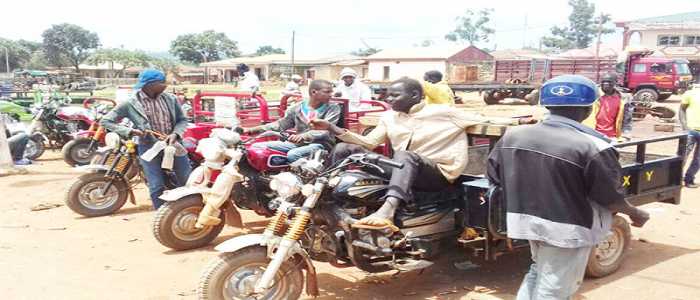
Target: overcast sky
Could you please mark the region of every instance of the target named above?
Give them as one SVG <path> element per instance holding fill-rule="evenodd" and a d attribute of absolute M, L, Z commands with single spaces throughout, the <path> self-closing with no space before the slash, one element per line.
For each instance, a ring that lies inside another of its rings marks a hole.
<path fill-rule="evenodd" d="M 233 0 L 181 1 L 116 0 L 112 1 L 87 0 L 35 1 L 4 0 L 0 8 L 0 37 L 15 39 L 41 40 L 41 33 L 52 24 L 67 22 L 76 24 L 99 34 L 103 47 L 121 47 L 151 51 L 168 51 L 170 43 L 177 35 L 211 29 L 223 32 L 239 43 L 239 48 L 245 53 L 254 52 L 258 46 L 269 44 L 290 51 L 292 30 L 296 30 L 296 51 L 299 56 L 315 56 L 345 53 L 368 46 L 380 48 L 408 47 L 428 39 L 439 44 L 444 43 L 444 35 L 455 27 L 455 18 L 468 9 L 494 8 L 492 27 L 497 31 L 488 43 L 480 44 L 489 48 L 506 49 L 520 48 L 524 45 L 537 47 L 540 37 L 549 33 L 549 27 L 566 25 L 570 10 L 566 0 L 535 1 L 509 0 L 471 1 L 467 0 L 453 1 L 440 0 L 412 1 L 349 0 L 343 1 L 277 1 L 257 0 L 237 1 Z M 657 16 L 700 10 L 700 0 L 674 0 L 652 1 L 614 0 L 602 1 L 594 0 L 597 11 L 611 14 L 614 21 L 618 21 Z M 607 35 L 603 42 L 620 44 L 620 33 Z"/>

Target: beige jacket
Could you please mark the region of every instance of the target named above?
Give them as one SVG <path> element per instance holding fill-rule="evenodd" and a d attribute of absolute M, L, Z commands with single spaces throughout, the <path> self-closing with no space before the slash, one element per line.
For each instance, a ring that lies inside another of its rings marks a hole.
<path fill-rule="evenodd" d="M 385 112 L 380 118 L 377 127 L 365 136 L 347 131 L 336 137 L 345 142 L 360 145 L 370 150 L 389 140 L 394 151 L 410 151 L 429 159 L 435 163 L 448 181 L 452 182 L 461 175 L 467 164 L 468 160 L 467 152 L 468 148 L 468 142 L 465 129 L 470 126 L 481 123 L 490 123 L 508 125 L 517 125 L 517 120 L 506 118 L 487 118 L 471 113 L 466 112 L 447 105 L 425 105 L 419 104 L 414 107 L 409 114 L 392 111 Z"/>

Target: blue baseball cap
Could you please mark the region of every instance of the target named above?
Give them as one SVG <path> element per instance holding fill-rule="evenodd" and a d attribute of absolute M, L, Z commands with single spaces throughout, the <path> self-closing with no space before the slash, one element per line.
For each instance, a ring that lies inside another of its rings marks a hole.
<path fill-rule="evenodd" d="M 577 75 L 563 75 L 551 79 L 544 83 L 540 91 L 540 104 L 544 106 L 591 106 L 599 98 L 597 86 L 593 81 L 583 76 Z"/>
<path fill-rule="evenodd" d="M 134 89 L 141 89 L 146 85 L 153 82 L 166 82 L 166 77 L 164 73 L 158 70 L 154 69 L 145 69 L 139 74 L 138 81 L 134 86 Z"/>

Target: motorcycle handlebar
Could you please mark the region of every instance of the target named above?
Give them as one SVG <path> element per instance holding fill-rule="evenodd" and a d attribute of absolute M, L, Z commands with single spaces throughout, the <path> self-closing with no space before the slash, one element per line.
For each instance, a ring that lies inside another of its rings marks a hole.
<path fill-rule="evenodd" d="M 399 163 L 389 159 L 382 158 L 380 155 L 376 154 L 367 154 L 365 157 L 369 162 L 382 165 L 389 167 L 395 168 L 402 169 L 404 165 L 403 163 Z"/>

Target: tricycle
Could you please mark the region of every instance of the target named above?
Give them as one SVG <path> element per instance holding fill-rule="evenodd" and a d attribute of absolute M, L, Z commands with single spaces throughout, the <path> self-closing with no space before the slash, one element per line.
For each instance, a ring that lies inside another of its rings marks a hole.
<path fill-rule="evenodd" d="M 215 247 L 220 253 L 206 268 L 201 276 L 198 291 L 199 299 L 297 299 L 304 288 L 309 295 L 318 296 L 319 290 L 313 261 L 327 262 L 336 267 L 355 267 L 371 273 L 393 270 L 406 271 L 420 270 L 429 267 L 441 253 L 455 250 L 455 240 L 458 247 L 487 260 L 494 260 L 503 254 L 528 247 L 527 241 L 507 239 L 504 203 L 489 199 L 486 194 L 488 183 L 484 176 L 488 152 L 506 130 L 504 126 L 478 125 L 467 129 L 470 136 L 489 139 L 490 144 L 469 147 L 470 162 L 464 173 L 452 187 L 439 193 L 416 193 L 414 203 L 400 209 L 395 218 L 396 229 L 389 226 L 383 230 L 370 230 L 354 227 L 353 223 L 371 213 L 381 205 L 381 197 L 388 187 L 388 181 L 381 171 L 390 168 L 401 168 L 401 164 L 370 154 L 355 154 L 330 169 L 321 170 L 310 168 L 316 174 L 315 179 L 291 178 L 275 186 L 296 191 L 287 194 L 263 233 L 238 236 Z M 635 152 L 622 152 L 623 177 L 619 179 L 626 190 L 626 199 L 635 206 L 655 202 L 680 203 L 682 165 L 687 139 L 687 135 L 673 135 L 618 144 L 619 148 L 637 147 Z M 592 249 L 586 273 L 592 277 L 605 276 L 617 270 L 623 261 L 630 238 L 629 223 L 617 215 L 612 230 L 607 239 Z M 647 154 L 646 146 L 651 143 L 678 140 L 677 154 L 664 156 Z"/>

